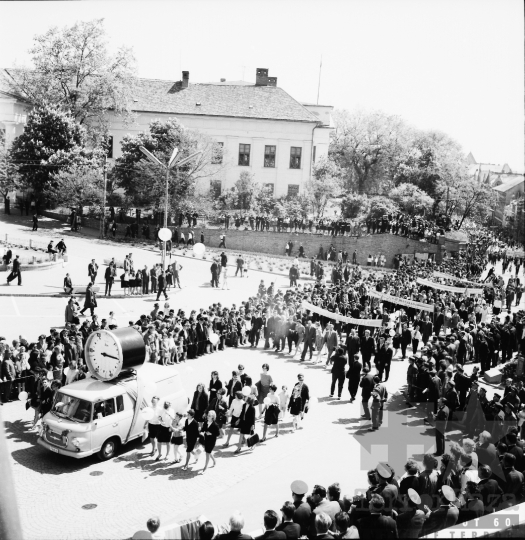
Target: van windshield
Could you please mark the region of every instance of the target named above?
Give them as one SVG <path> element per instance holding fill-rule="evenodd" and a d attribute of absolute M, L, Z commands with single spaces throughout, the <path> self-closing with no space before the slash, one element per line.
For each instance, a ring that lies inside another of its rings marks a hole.
<path fill-rule="evenodd" d="M 91 421 L 92 411 L 92 403 L 88 401 L 73 397 L 61 392 L 57 392 L 55 396 L 53 406 L 51 412 L 55 415 L 63 418 L 67 418 L 74 421 L 82 423 L 87 423 Z"/>

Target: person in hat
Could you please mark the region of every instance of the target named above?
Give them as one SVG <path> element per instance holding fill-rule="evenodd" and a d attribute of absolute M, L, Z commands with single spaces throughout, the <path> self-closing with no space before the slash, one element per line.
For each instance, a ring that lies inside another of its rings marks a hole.
<path fill-rule="evenodd" d="M 439 398 L 438 406 L 438 410 L 436 416 L 435 429 L 436 445 L 436 449 L 435 456 L 440 456 L 444 453 L 445 449 L 445 440 L 447 425 L 450 414 L 449 408 L 447 406 L 448 402 L 446 398 L 442 397 L 444 398 Z"/>
<path fill-rule="evenodd" d="M 421 503 L 421 498 L 415 489 L 408 488 L 406 502 L 407 502 L 408 510 L 399 514 L 396 521 L 398 529 L 399 538 L 418 538 L 426 520 L 430 514 L 430 509 L 425 505 L 423 511 L 420 507 Z"/>
<path fill-rule="evenodd" d="M 290 487 L 292 494 L 293 503 L 295 508 L 293 519 L 294 522 L 300 526 L 300 535 L 305 536 L 308 534 L 312 511 L 311 506 L 306 501 L 302 500 L 308 491 L 308 486 L 303 480 L 295 480 Z"/>
<path fill-rule="evenodd" d="M 445 485 L 443 485 L 439 493 L 440 499 L 440 506 L 435 511 L 431 512 L 427 519 L 423 530 L 423 534 L 426 535 L 437 533 L 443 529 L 454 526 L 457 522 L 459 517 L 459 509 L 453 504 L 456 500 L 456 495 L 452 487 Z"/>

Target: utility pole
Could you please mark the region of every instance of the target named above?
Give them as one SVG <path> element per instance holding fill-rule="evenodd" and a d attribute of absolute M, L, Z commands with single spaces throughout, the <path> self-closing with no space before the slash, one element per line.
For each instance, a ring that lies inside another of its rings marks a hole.
<path fill-rule="evenodd" d="M 322 56 L 321 54 L 320 64 L 319 75 L 318 84 L 317 101 L 317 106 L 319 103 L 320 83 L 321 79 L 322 61 Z"/>
<path fill-rule="evenodd" d="M 103 202 L 100 223 L 100 238 L 104 238 L 105 212 L 106 199 L 107 179 L 107 155 L 104 155 L 103 176 L 103 182 L 104 186 L 103 191 Z"/>

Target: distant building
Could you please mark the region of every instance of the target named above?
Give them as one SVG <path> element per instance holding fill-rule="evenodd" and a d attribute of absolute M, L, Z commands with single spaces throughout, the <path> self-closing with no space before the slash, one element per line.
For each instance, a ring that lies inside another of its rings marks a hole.
<path fill-rule="evenodd" d="M 500 176 L 503 175 L 508 179 L 506 175 L 514 175 L 510 167 L 507 163 L 503 164 L 478 163 L 471 152 L 466 156 L 469 163 L 469 171 L 470 175 L 475 177 L 479 182 L 493 186 Z"/>
<path fill-rule="evenodd" d="M 494 222 L 501 225 L 505 225 L 505 216 L 509 214 L 509 209 L 506 208 L 510 205 L 514 205 L 514 209 L 510 212 L 516 213 L 518 209 L 523 207 L 523 203 L 518 201 L 523 200 L 525 188 L 525 182 L 524 175 L 517 175 L 517 174 L 505 183 L 502 183 L 492 188 L 497 195 L 497 198 L 493 214 L 494 218 Z"/>
<path fill-rule="evenodd" d="M 186 127 L 197 130 L 211 137 L 221 146 L 224 161 L 220 177 L 213 180 L 211 186 L 217 194 L 235 184 L 242 170 L 254 174 L 255 181 L 272 189 L 275 196 L 294 195 L 302 192 L 311 176 L 313 164 L 328 153 L 330 133 L 333 129 L 331 114 L 332 106 L 300 103 L 277 85 L 277 77 L 270 77 L 266 68 L 256 68 L 255 83 L 222 80 L 215 83 L 189 83 L 189 71 L 182 71 L 182 81 L 150 79 L 138 79 L 132 107 L 137 119 L 132 126 L 125 125 L 118 115 L 110 116 L 110 156 L 114 159 L 121 155 L 121 141 L 126 135 L 148 130 L 149 123 L 156 119 L 164 120 L 175 117 Z M 0 130 L 4 125 L 5 137 L 8 143 L 22 132 L 29 105 L 15 96 L 0 93 Z"/>

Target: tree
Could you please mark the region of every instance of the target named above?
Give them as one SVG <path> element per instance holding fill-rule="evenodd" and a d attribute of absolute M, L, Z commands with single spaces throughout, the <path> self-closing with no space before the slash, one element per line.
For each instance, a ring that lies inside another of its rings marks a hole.
<path fill-rule="evenodd" d="M 70 169 L 60 169 L 54 176 L 54 180 L 46 190 L 46 194 L 51 197 L 57 205 L 64 205 L 68 207 L 101 206 L 103 202 L 103 194 L 104 186 L 102 169 L 84 165 L 73 165 Z"/>
<path fill-rule="evenodd" d="M 428 195 L 414 184 L 403 183 L 390 191 L 389 196 L 399 207 L 401 211 L 410 215 L 419 214 L 425 214 L 433 208 L 434 203 L 434 199 Z"/>
<path fill-rule="evenodd" d="M 9 193 L 17 188 L 19 184 L 19 177 L 17 168 L 11 160 L 8 152 L 6 151 L 5 146 L 2 146 L 0 153 L 0 193 L 3 197 L 5 202 Z"/>
<path fill-rule="evenodd" d="M 384 216 L 384 215 L 398 213 L 399 209 L 398 205 L 393 201 L 387 197 L 382 196 L 378 196 L 370 199 L 370 205 L 368 213 L 369 217 L 378 219 Z"/>
<path fill-rule="evenodd" d="M 69 113 L 59 110 L 56 106 L 44 105 L 35 108 L 29 113 L 25 131 L 13 141 L 10 158 L 17 167 L 22 182 L 25 187 L 32 189 L 38 199 L 53 181 L 53 176 L 62 168 L 67 168 L 75 164 L 92 164 L 100 159 L 102 149 L 88 150 L 85 145 L 86 141 L 86 134 L 84 128 L 77 124 Z"/>
<path fill-rule="evenodd" d="M 108 52 L 106 41 L 106 34 L 102 18 L 93 20 L 77 22 L 73 26 L 60 29 L 53 27 L 44 34 L 35 36 L 33 46 L 29 51 L 34 69 L 21 69 L 7 70 L 10 76 L 6 79 L 12 92 L 23 96 L 37 107 L 49 103 L 70 112 L 74 119 L 81 124 L 88 124 L 90 129 L 104 127 L 107 122 L 107 113 L 110 109 L 118 114 L 130 115 L 136 71 L 135 60 L 131 49 L 122 47 L 113 55 Z"/>
<path fill-rule="evenodd" d="M 201 152 L 195 159 L 175 169 L 171 169 L 169 177 L 169 203 L 173 213 L 188 207 L 192 203 L 197 183 L 220 175 L 224 166 L 212 164 L 215 143 L 208 137 L 200 133 L 187 129 L 174 118 L 169 118 L 165 121 L 155 120 L 150 123 L 148 131 L 124 137 L 121 144 L 122 155 L 115 160 L 112 176 L 117 180 L 133 203 L 138 206 L 160 206 L 164 205 L 166 174 L 165 169 L 155 165 L 146 160 L 139 147 L 143 146 L 152 153 L 163 163 L 168 164 L 174 148 L 178 148 L 180 158 L 183 159 L 196 152 Z"/>
<path fill-rule="evenodd" d="M 312 176 L 306 184 L 306 195 L 308 198 L 315 216 L 322 217 L 329 199 L 340 196 L 341 191 L 340 170 L 334 162 L 326 157 L 322 157 L 313 167 Z"/>
<path fill-rule="evenodd" d="M 461 228 L 464 220 L 468 218 L 480 224 L 485 224 L 496 202 L 495 193 L 491 187 L 478 181 L 473 177 L 465 175 L 456 182 L 453 187 L 449 189 L 448 215 L 457 214 L 459 221 L 459 228 Z"/>
<path fill-rule="evenodd" d="M 361 215 L 367 215 L 369 210 L 370 200 L 366 194 L 350 193 L 346 193 L 341 201 L 341 213 L 344 219 L 354 219 Z"/>
<path fill-rule="evenodd" d="M 342 169 L 346 188 L 361 193 L 377 192 L 385 182 L 390 182 L 393 178 L 396 158 L 405 147 L 407 135 L 409 131 L 406 125 L 398 116 L 388 115 L 380 111 L 373 112 L 359 111 L 353 113 L 343 110 L 333 112 L 335 127 L 328 156 Z"/>

